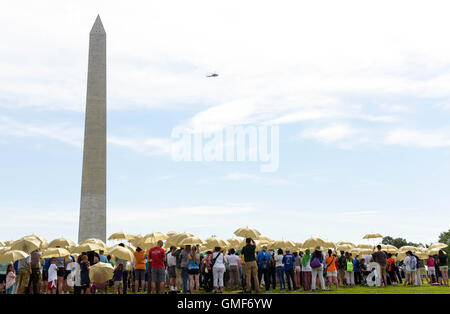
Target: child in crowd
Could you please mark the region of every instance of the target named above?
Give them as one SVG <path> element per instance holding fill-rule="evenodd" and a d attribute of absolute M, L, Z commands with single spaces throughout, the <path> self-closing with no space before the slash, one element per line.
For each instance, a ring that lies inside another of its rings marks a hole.
<path fill-rule="evenodd" d="M 48 290 L 47 288 L 48 294 L 56 294 L 57 286 L 57 278 L 58 268 L 56 265 L 57 258 L 52 258 L 50 262 L 50 265 L 48 269 Z"/>
<path fill-rule="evenodd" d="M 9 264 L 7 267 L 6 274 L 6 287 L 5 285 L 6 290 L 6 294 L 13 294 L 14 287 L 16 279 L 16 275 L 14 269 L 13 264 Z"/>
<path fill-rule="evenodd" d="M 114 271 L 113 279 L 114 283 L 114 294 L 118 293 L 121 294 L 123 293 L 123 271 L 124 267 L 123 263 L 119 263 L 116 267 Z"/>

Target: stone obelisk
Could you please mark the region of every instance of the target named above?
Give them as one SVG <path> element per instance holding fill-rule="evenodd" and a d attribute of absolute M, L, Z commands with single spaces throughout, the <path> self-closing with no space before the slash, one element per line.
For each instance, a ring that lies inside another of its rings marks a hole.
<path fill-rule="evenodd" d="M 106 147 L 107 143 L 106 132 L 106 34 L 99 15 L 98 15 L 90 33 L 87 86 L 84 144 L 81 197 L 78 241 L 80 242 L 90 238 L 96 238 L 106 241 Z"/>

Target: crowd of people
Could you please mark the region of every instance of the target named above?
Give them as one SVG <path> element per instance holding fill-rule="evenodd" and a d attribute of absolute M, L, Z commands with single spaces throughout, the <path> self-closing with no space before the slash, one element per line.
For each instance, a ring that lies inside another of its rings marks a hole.
<path fill-rule="evenodd" d="M 279 290 L 300 290 L 311 291 L 333 289 L 361 285 L 385 287 L 389 285 L 419 286 L 425 284 L 449 286 L 448 275 L 448 257 L 442 250 L 436 255 L 421 259 L 409 250 L 402 261 L 397 260 L 395 255 L 385 252 L 378 246 L 373 253 L 362 256 L 352 256 L 350 252 L 329 250 L 325 251 L 320 247 L 302 252 L 292 252 L 288 249 L 269 250 L 265 247 L 258 251 L 253 239 L 247 237 L 245 246 L 237 250 L 233 248 L 228 250 L 218 247 L 211 251 L 200 252 L 199 246 L 188 245 L 178 248 L 173 246 L 166 252 L 163 247 L 163 241 L 158 241 L 157 245 L 146 252 L 138 246 L 134 253 L 134 260 L 130 261 L 105 255 L 103 251 L 94 251 L 84 252 L 77 256 L 43 258 L 39 249 L 32 252 L 28 257 L 12 263 L 0 263 L 0 293 L 13 294 L 43 293 L 52 294 L 75 294 L 110 293 L 120 294 L 135 293 L 199 293 L 200 289 L 207 293 L 223 293 L 225 289 L 246 293 Z M 91 282 L 90 273 L 91 267 L 99 262 L 111 264 L 114 269 L 112 279 L 105 282 Z"/>

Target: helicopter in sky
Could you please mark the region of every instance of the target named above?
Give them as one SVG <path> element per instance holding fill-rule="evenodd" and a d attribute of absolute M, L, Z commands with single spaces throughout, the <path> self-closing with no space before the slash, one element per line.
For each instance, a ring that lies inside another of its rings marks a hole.
<path fill-rule="evenodd" d="M 211 73 L 205 76 L 208 78 L 214 77 L 218 77 L 220 75 L 215 72 L 214 72 L 212 73 Z"/>

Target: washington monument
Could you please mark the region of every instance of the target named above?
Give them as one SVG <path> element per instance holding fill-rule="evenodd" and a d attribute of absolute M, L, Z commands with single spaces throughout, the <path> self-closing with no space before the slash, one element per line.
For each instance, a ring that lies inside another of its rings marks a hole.
<path fill-rule="evenodd" d="M 81 197 L 78 242 L 91 238 L 96 238 L 106 241 L 106 126 L 106 34 L 99 15 L 97 17 L 90 33 L 87 86 L 84 143 L 82 177 Z"/>

